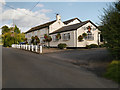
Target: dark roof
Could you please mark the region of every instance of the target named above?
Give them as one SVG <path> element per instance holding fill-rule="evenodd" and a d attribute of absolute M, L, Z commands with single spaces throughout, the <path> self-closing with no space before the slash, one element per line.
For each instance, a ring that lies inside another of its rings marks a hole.
<path fill-rule="evenodd" d="M 76 19 L 81 22 L 78 18 L 74 18 L 63 22 L 65 24 L 67 24 L 75 20 Z"/>
<path fill-rule="evenodd" d="M 96 28 L 97 26 L 89 20 L 87 21 L 86 21 L 79 23 L 67 26 L 65 26 L 49 34 L 51 35 L 52 34 L 64 32 L 76 30 L 87 23 L 90 22 L 94 25 L 95 25 Z"/>
<path fill-rule="evenodd" d="M 55 22 L 57 20 L 53 20 L 55 21 L 48 22 L 44 24 L 37 26 L 32 28 L 26 32 L 24 33 L 27 33 L 37 30 L 47 27 L 51 24 Z"/>

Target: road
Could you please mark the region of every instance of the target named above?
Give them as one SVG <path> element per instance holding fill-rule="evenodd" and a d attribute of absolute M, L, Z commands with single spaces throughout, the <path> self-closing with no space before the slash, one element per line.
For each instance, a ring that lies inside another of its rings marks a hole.
<path fill-rule="evenodd" d="M 99 62 L 103 61 L 101 62 L 105 61 L 109 61 L 113 60 L 110 54 L 106 49 L 102 48 L 100 49 L 81 49 L 67 50 L 60 53 L 61 52 L 58 52 L 46 54 L 48 56 L 58 59 L 66 60 L 67 62 L 67 60 L 70 61 L 74 60 L 82 62 L 87 62 L 85 63 L 92 62 Z"/>
<path fill-rule="evenodd" d="M 41 54 L 43 55 L 33 53 L 26 51 L 16 49 L 8 48 L 3 48 L 2 52 L 3 62 L 3 88 L 117 88 L 118 86 L 117 84 L 109 80 L 107 80 L 103 78 L 98 77 L 89 71 L 87 71 L 82 68 L 72 64 L 58 59 L 53 57 L 49 57 L 49 56 L 45 54 Z"/>

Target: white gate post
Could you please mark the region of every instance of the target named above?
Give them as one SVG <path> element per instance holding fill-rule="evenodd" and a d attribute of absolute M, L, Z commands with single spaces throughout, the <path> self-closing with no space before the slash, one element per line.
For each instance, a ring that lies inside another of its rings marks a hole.
<path fill-rule="evenodd" d="M 37 53 L 37 44 L 35 47 Z"/>
<path fill-rule="evenodd" d="M 30 52 L 30 45 L 28 45 L 28 49 Z"/>
<path fill-rule="evenodd" d="M 25 46 L 24 44 L 24 48 L 25 50 Z"/>
<path fill-rule="evenodd" d="M 33 44 L 32 46 L 32 52 L 33 50 Z"/>
<path fill-rule="evenodd" d="M 27 49 L 27 43 L 26 45 L 26 51 Z"/>
<path fill-rule="evenodd" d="M 40 44 L 40 53 L 42 53 L 42 46 Z"/>

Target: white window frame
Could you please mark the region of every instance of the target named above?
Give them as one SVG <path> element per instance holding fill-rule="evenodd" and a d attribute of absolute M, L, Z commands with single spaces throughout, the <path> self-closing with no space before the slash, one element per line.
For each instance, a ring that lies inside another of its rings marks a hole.
<path fill-rule="evenodd" d="M 63 36 L 62 37 L 64 41 L 69 40 L 70 40 L 70 33 L 65 33 L 61 35 Z"/>
<path fill-rule="evenodd" d="M 94 34 L 90 33 L 92 32 L 87 32 L 87 37 L 84 39 L 89 40 L 94 40 Z"/>

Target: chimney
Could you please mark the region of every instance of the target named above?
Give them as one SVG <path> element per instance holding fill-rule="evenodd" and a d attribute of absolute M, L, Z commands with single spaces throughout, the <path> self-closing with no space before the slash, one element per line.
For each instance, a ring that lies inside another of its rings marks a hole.
<path fill-rule="evenodd" d="M 58 14 L 56 14 L 56 18 L 57 22 L 59 20 L 61 20 L 61 16 Z"/>

